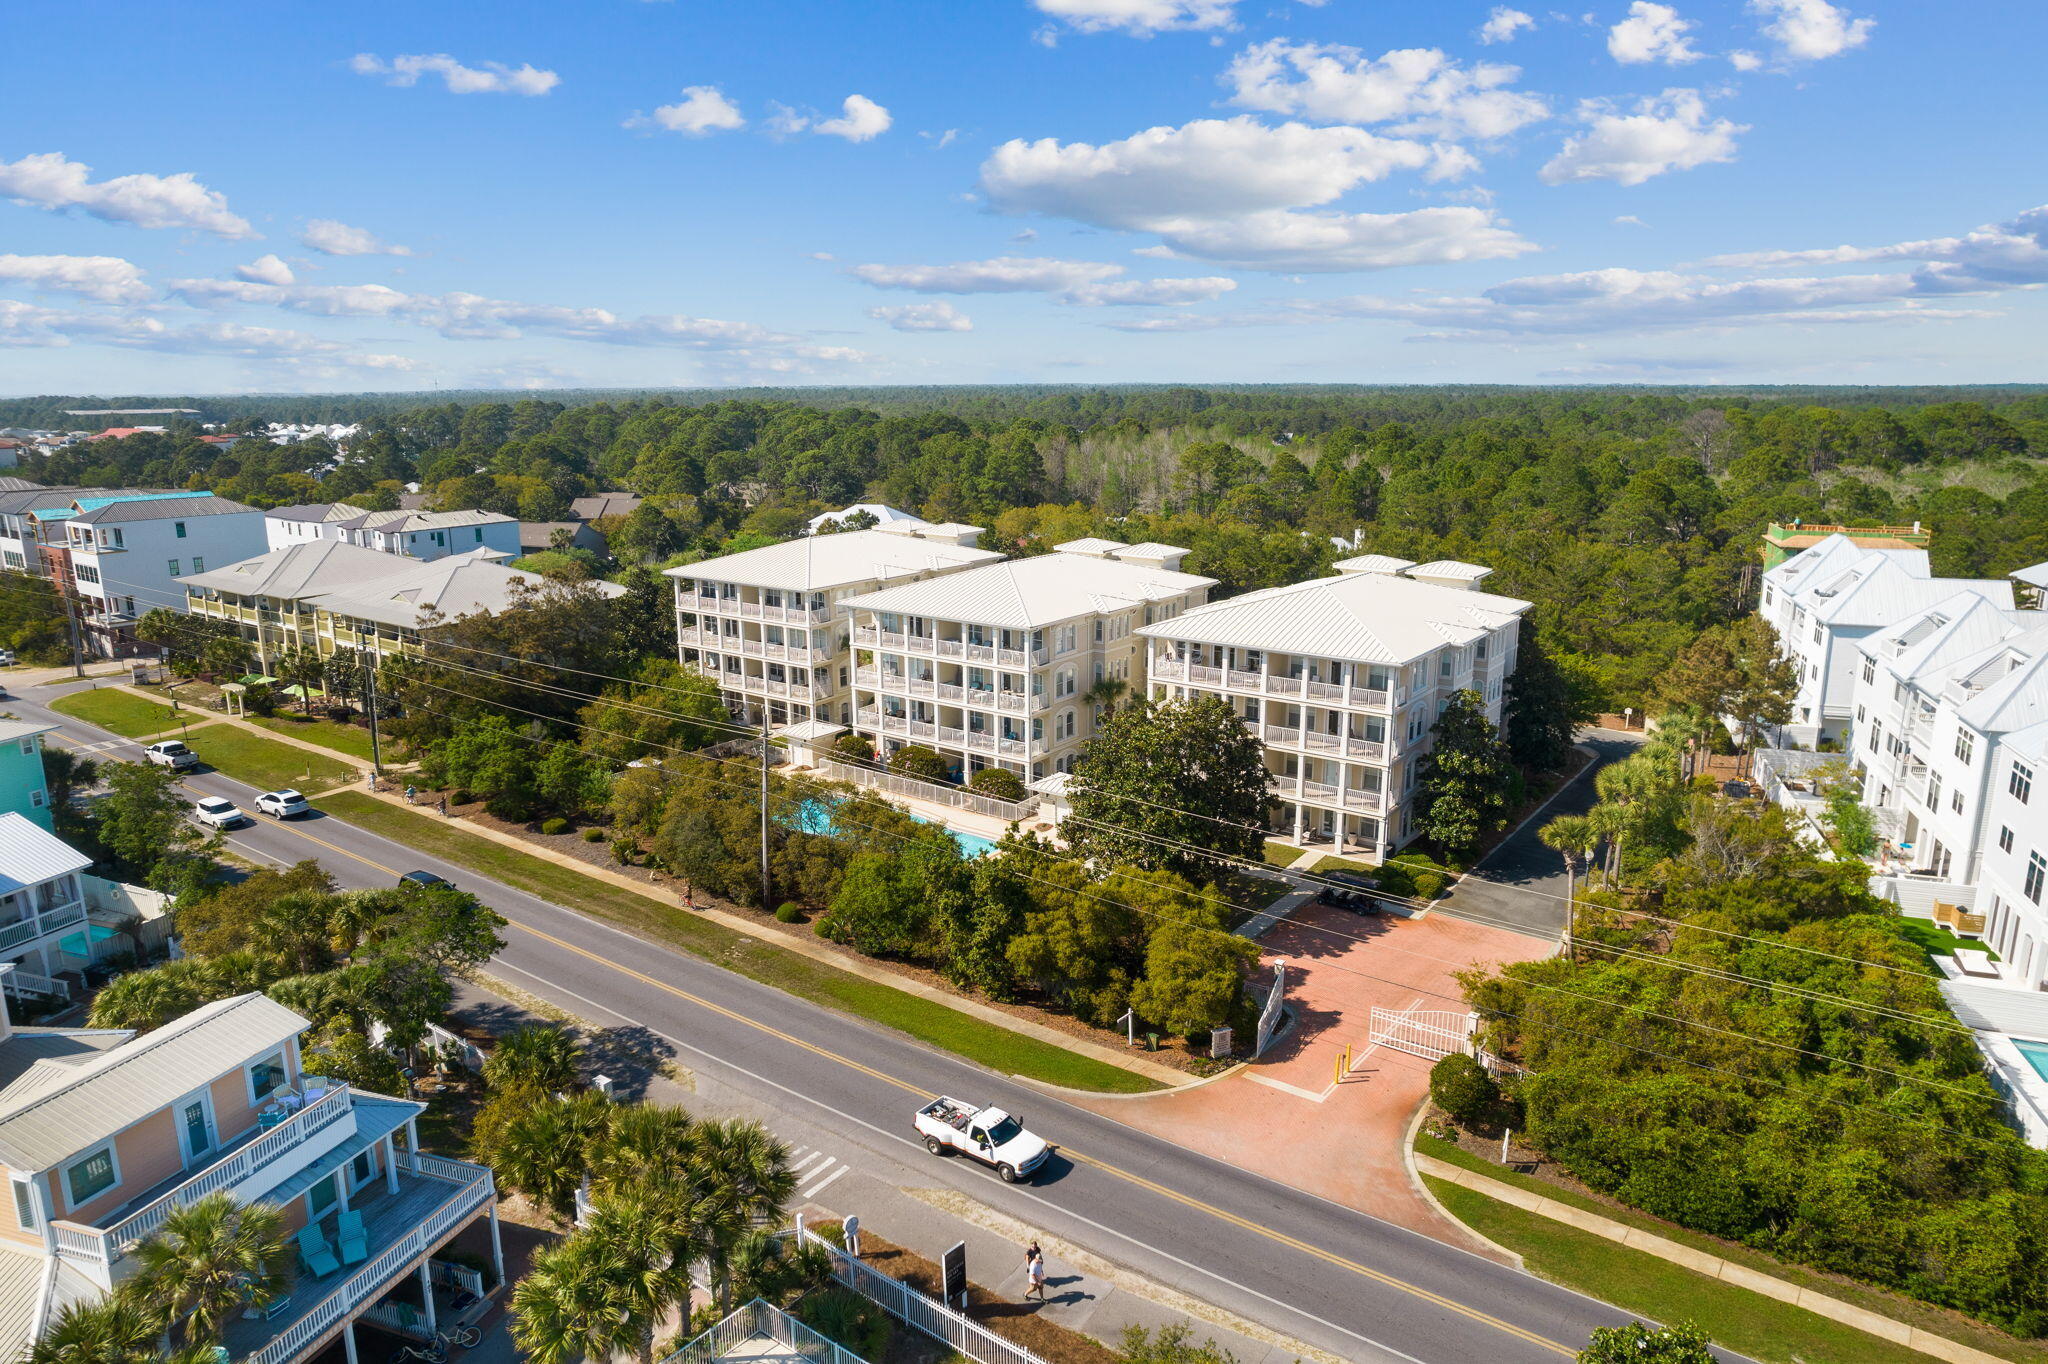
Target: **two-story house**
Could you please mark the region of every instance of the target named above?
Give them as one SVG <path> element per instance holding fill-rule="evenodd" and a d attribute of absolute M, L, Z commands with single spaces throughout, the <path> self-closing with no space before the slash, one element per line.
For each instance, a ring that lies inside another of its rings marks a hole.
<path fill-rule="evenodd" d="M 0 814 L 19 814 L 47 831 L 55 828 L 43 763 L 43 736 L 58 728 L 0 715 Z"/>
<path fill-rule="evenodd" d="M 679 657 L 683 665 L 717 682 L 727 707 L 752 724 L 764 718 L 778 726 L 815 720 L 850 725 L 853 719 L 846 601 L 864 593 L 999 561 L 1002 555 L 975 547 L 981 528 L 918 521 L 858 532 L 808 536 L 665 571 L 675 580 Z"/>
<path fill-rule="evenodd" d="M 848 598 L 855 658 L 853 728 L 871 741 L 883 758 L 912 743 L 932 748 L 948 761 L 955 781 L 991 765 L 1006 768 L 1026 781 L 1069 770 L 1092 735 L 1100 709 L 1087 695 L 1099 683 L 1115 679 L 1137 697 L 1145 694 L 1145 653 L 1139 629 L 1201 606 L 1216 579 L 1178 571 L 1186 550 L 1174 546 L 1093 539 L 1065 543 L 1050 554 L 997 563 Z"/>
<path fill-rule="evenodd" d="M 88 651 L 106 657 L 128 657 L 154 647 L 138 643 L 132 629 L 142 614 L 160 607 L 178 610 L 185 599 L 177 580 L 185 575 L 261 553 L 267 545 L 262 511 L 206 492 L 78 497 L 64 516 L 66 589 L 78 596 L 83 637 Z M 57 511 L 37 513 L 44 523 L 60 516 Z"/>
<path fill-rule="evenodd" d="M 1418 564 L 1381 554 L 1337 562 L 1335 576 L 1237 596 L 1140 629 L 1151 644 L 1147 672 L 1154 697 L 1218 696 L 1261 737 L 1274 783 L 1275 837 L 1381 859 L 1413 838 L 1412 798 L 1434 721 L 1453 692 L 1470 689 L 1482 697 L 1489 720 L 1500 723 L 1507 684 L 1516 668 L 1520 619 L 1532 603 L 1477 590 L 1491 569 L 1452 560 Z"/>
<path fill-rule="evenodd" d="M 417 510 L 373 511 L 347 503 L 297 505 L 272 509 L 265 513 L 267 547 L 272 550 L 319 540 L 329 540 L 424 561 L 485 549 L 511 559 L 521 554 L 521 526 L 516 518 L 479 510 L 432 512 Z"/>
<path fill-rule="evenodd" d="M 0 984 L 8 993 L 54 1003 L 69 1000 L 85 983 L 85 971 L 108 956 L 160 950 L 168 933 L 167 898 L 159 893 L 88 874 L 93 861 L 21 813 L 0 813 L 0 961 L 15 968 Z"/>
<path fill-rule="evenodd" d="M 0 1201 L 0 1301 L 28 1306 L 0 1314 L 0 1349 L 14 1359 L 53 1322 L 62 1305 L 102 1295 L 135 1270 L 134 1247 L 159 1230 L 172 1210 L 221 1191 L 241 1202 L 265 1201 L 282 1208 L 300 1265 L 289 1292 L 251 1308 L 228 1326 L 224 1347 L 230 1357 L 258 1364 L 295 1364 L 340 1338 L 355 1361 L 354 1323 L 367 1315 L 388 1329 L 396 1315 L 385 1300 L 404 1298 L 430 1339 L 437 1313 L 430 1264 L 438 1251 L 480 1218 L 489 1219 L 489 1250 L 503 1275 L 489 1168 L 421 1152 L 415 1124 L 424 1104 L 362 1091 L 303 1072 L 300 1049 L 308 1020 L 258 993 L 217 1000 L 144 1035 L 105 1030 L 16 1028 L 0 1012 L 0 1166 L 12 1195 Z"/>

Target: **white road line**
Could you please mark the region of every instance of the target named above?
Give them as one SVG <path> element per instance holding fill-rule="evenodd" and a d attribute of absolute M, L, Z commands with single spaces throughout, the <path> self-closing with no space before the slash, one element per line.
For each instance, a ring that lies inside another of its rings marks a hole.
<path fill-rule="evenodd" d="M 819 1197 L 826 1188 L 849 1171 L 851 1167 L 841 1164 L 834 1173 L 821 1182 L 800 1193 L 799 1197 L 807 1200 L 814 1200 Z"/>
<path fill-rule="evenodd" d="M 792 1166 L 792 1171 L 801 1171 L 824 1155 L 823 1151 L 817 1151 Z"/>

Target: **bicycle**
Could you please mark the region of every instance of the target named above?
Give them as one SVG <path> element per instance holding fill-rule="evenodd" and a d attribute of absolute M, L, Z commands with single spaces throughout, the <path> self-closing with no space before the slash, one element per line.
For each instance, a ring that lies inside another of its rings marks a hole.
<path fill-rule="evenodd" d="M 408 1364 L 412 1361 L 421 1361 L 425 1364 L 445 1364 L 448 1359 L 448 1346 L 444 1337 L 438 1335 L 432 1343 L 423 1345 L 403 1344 L 390 1356 L 388 1364 Z"/>

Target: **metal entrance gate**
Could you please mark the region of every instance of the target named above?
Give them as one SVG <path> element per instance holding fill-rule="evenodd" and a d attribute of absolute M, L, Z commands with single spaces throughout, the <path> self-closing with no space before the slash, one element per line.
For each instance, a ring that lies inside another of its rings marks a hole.
<path fill-rule="evenodd" d="M 1283 961 L 1275 966 L 1273 982 L 1257 1022 L 1255 1045 L 1252 1055 L 1255 1060 L 1267 1048 L 1283 1016 L 1286 978 L 1286 967 Z"/>
<path fill-rule="evenodd" d="M 1471 1038 L 1477 1022 L 1477 1014 L 1466 1012 L 1435 1010 L 1391 1010 L 1373 1006 L 1370 1017 L 1370 1041 L 1372 1045 L 1388 1047 L 1434 1061 L 1454 1053 L 1472 1054 Z"/>

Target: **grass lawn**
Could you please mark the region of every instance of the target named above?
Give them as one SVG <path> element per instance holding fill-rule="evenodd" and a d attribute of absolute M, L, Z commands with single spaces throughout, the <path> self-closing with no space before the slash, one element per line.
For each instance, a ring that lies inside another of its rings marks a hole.
<path fill-rule="evenodd" d="M 1331 855 L 1322 855 L 1311 870 L 1319 872 L 1344 871 L 1364 875 L 1370 875 L 1378 869 L 1375 864 Z"/>
<path fill-rule="evenodd" d="M 1423 1177 L 1431 1192 L 1462 1222 L 1523 1256 L 1530 1270 L 1545 1278 L 1616 1304 L 1625 1310 L 1666 1323 L 1691 1320 L 1707 1331 L 1716 1343 L 1768 1364 L 1926 1364 L 1930 1356 L 1844 1326 L 1790 1305 L 1717 1280 L 1438 1179 Z"/>
<path fill-rule="evenodd" d="M 357 778 L 357 769 L 343 762 L 257 736 L 230 724 L 215 724 L 190 732 L 188 743 L 201 760 L 229 776 L 267 791 L 292 786 L 309 795 Z"/>
<path fill-rule="evenodd" d="M 288 714 L 282 711 L 272 717 L 248 717 L 252 723 L 266 729 L 324 747 L 367 762 L 373 757 L 369 734 L 366 728 L 296 713 Z M 384 745 L 384 757 L 390 761 L 396 757 L 395 745 L 387 740 Z"/>
<path fill-rule="evenodd" d="M 1893 1353 L 1858 1353 L 1856 1349 L 1799 1354 L 1763 1352 L 1743 1336 L 1722 1330 L 1703 1313 L 1696 1316 L 1719 1342 L 1762 1360 L 1843 1361 L 1927 1360 L 1926 1356 L 1761 1296 L 1718 1283 L 1683 1268 L 1424 1175 L 1448 1209 L 1484 1235 L 1527 1257 L 1531 1269 L 1550 1279 L 1669 1322 L 1688 1313 L 1658 1307 L 1659 1298 L 1633 1299 L 1593 1279 L 1573 1277 L 1576 1251 L 1555 1265 L 1540 1260 L 1535 1246 L 1588 1243 L 1612 1257 L 1631 1257 L 1678 1278 L 1675 1283 L 1739 1296 L 1741 1312 L 1753 1311 L 1839 1333 L 1842 1339 Z M 1949 1312 L 1885 1290 L 1844 1281 L 1752 1249 L 1699 1234 L 1634 1209 L 1621 1207 L 1506 1169 L 1444 1141 L 1417 1134 L 1415 1151 L 1687 1246 L 2014 1361 L 2048 1361 L 2048 1342 L 2021 1340 Z M 1444 1195 L 1446 1189 L 1471 1202 L 1488 1221 L 1467 1217 L 1467 1203 Z"/>
<path fill-rule="evenodd" d="M 1264 843 L 1264 860 L 1270 865 L 1283 868 L 1293 865 L 1302 855 L 1302 850 L 1292 846 L 1267 839 Z"/>
<path fill-rule="evenodd" d="M 639 895 L 431 818 L 401 810 L 360 792 L 343 792 L 323 802 L 325 811 L 572 909 L 606 920 L 760 982 L 821 1004 L 901 1031 L 924 1042 L 998 1070 L 1072 1088 L 1115 1093 L 1141 1093 L 1162 1088 L 1151 1079 L 1081 1055 L 751 937 L 652 898 Z"/>
<path fill-rule="evenodd" d="M 182 711 L 115 689 L 109 688 L 80 691 L 60 697 L 50 703 L 50 709 L 130 738 L 152 739 L 166 730 L 175 732 L 181 719 L 193 724 L 202 723 L 211 717 L 204 712 Z"/>
<path fill-rule="evenodd" d="M 1982 950 L 1995 961 L 2000 958 L 1987 942 L 1958 937 L 1949 929 L 1930 920 L 1902 916 L 1897 922 L 1902 932 L 1927 954 L 1934 970 L 1932 958 L 1951 954 L 1958 948 Z"/>

